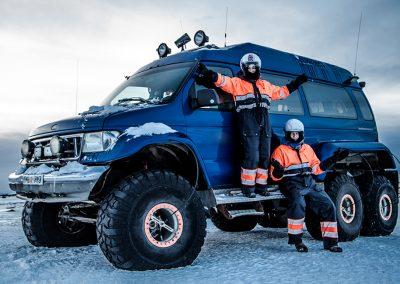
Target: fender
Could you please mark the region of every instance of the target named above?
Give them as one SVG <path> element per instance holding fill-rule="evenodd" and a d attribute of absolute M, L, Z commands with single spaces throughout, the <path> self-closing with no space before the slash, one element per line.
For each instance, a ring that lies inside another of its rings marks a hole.
<path fill-rule="evenodd" d="M 181 132 L 173 132 L 175 133 L 158 134 L 154 134 L 151 136 L 145 136 L 145 135 L 135 138 L 129 135 L 121 135 L 113 147 L 107 151 L 95 153 L 87 153 L 81 156 L 80 163 L 87 165 L 103 165 L 123 159 L 128 158 L 149 145 L 178 143 L 183 144 L 190 148 L 198 162 L 199 170 L 203 172 L 208 189 L 210 187 L 210 183 L 204 163 L 198 150 L 194 143 L 184 134 Z"/>
<path fill-rule="evenodd" d="M 347 141 L 349 142 L 323 142 L 313 146 L 318 157 L 322 161 L 332 156 L 334 152 L 340 149 L 347 149 L 354 153 L 381 153 L 380 157 L 385 158 L 384 169 L 390 171 L 396 171 L 396 165 L 391 152 L 385 145 L 379 142 Z M 318 176 L 318 180 L 325 179 L 326 173 Z"/>

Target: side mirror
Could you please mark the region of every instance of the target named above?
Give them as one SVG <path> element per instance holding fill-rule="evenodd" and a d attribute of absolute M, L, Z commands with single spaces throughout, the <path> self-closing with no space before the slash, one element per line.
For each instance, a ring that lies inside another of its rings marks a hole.
<path fill-rule="evenodd" d="M 192 108 L 194 109 L 206 106 L 218 106 L 220 103 L 219 95 L 217 93 L 214 89 L 202 89 L 197 91 L 194 97 L 191 97 L 190 102 Z"/>

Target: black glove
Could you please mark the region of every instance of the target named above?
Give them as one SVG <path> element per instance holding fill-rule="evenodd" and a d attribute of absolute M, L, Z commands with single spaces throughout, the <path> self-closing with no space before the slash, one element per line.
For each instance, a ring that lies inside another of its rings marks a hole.
<path fill-rule="evenodd" d="M 328 158 L 320 163 L 320 168 L 325 171 L 325 170 L 330 168 L 331 167 L 339 161 L 342 160 L 347 157 L 350 153 L 351 152 L 347 149 L 338 148 L 340 149 L 336 150 L 330 158 Z"/>
<path fill-rule="evenodd" d="M 307 77 L 304 73 L 297 77 L 285 86 L 288 88 L 289 92 L 290 93 L 291 93 L 298 89 L 299 86 L 304 83 L 308 81 L 308 79 Z"/>
<path fill-rule="evenodd" d="M 283 167 L 278 161 L 274 159 L 271 164 L 274 168 L 273 169 L 272 174 L 274 177 L 279 179 L 279 178 L 283 177 L 284 172 L 284 168 Z"/>
<path fill-rule="evenodd" d="M 218 77 L 218 75 L 217 73 L 213 71 L 208 69 L 203 63 L 199 63 L 197 71 L 197 74 L 195 79 L 197 84 L 202 85 L 208 87 L 208 88 L 213 87 L 213 83 L 217 81 Z"/>

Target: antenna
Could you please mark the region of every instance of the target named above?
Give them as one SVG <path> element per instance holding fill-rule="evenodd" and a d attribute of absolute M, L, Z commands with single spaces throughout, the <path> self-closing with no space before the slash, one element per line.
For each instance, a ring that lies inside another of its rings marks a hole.
<path fill-rule="evenodd" d="M 357 59 L 358 55 L 359 41 L 361 28 L 362 20 L 362 12 L 361 12 L 359 24 L 358 35 L 356 47 L 355 61 L 354 68 L 354 75 L 356 75 Z"/>
<path fill-rule="evenodd" d="M 76 82 L 75 99 L 75 114 L 79 113 L 78 112 L 77 110 L 78 106 L 78 91 L 79 75 L 79 59 L 77 59 L 76 64 Z"/>
<path fill-rule="evenodd" d="M 226 16 L 225 31 L 225 40 L 224 47 L 226 47 L 227 41 L 227 32 L 228 16 L 228 7 L 226 7 Z"/>
<path fill-rule="evenodd" d="M 182 21 L 182 19 L 180 19 L 180 24 L 182 33 L 184 33 Z"/>

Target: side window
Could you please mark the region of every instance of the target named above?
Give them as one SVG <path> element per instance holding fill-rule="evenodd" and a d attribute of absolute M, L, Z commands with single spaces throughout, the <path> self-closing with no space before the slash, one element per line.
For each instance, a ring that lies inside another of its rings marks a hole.
<path fill-rule="evenodd" d="M 343 88 L 319 84 L 317 83 L 306 83 L 302 85 L 310 112 L 312 116 L 326 117 L 339 118 L 349 118 L 356 119 L 357 117 L 356 111 L 352 101 L 348 93 Z"/>
<path fill-rule="evenodd" d="M 304 113 L 303 107 L 297 90 L 290 95 L 290 96 L 283 100 L 279 100 L 273 101 L 271 103 L 270 113 L 281 114 L 299 115 L 303 115 Z M 289 78 L 270 74 L 262 73 L 261 76 L 262 79 L 266 80 L 274 85 L 281 86 L 285 85 L 293 79 Z"/>
<path fill-rule="evenodd" d="M 199 109 L 212 109 L 224 111 L 227 111 L 232 109 L 234 105 L 234 103 L 233 99 L 231 95 L 221 91 L 219 91 L 218 94 L 220 97 L 221 101 L 224 103 L 218 106 L 210 106 L 202 107 Z M 207 68 L 223 75 L 227 76 L 232 77 L 233 75 L 232 71 L 228 68 L 212 66 L 207 66 Z M 205 89 L 207 88 L 201 85 L 195 84 L 195 91 L 196 93 L 200 90 Z"/>
<path fill-rule="evenodd" d="M 360 108 L 362 115 L 365 120 L 373 120 L 373 115 L 369 105 L 365 96 L 361 91 L 353 90 L 352 91 L 354 96 L 355 96 L 357 103 Z"/>

